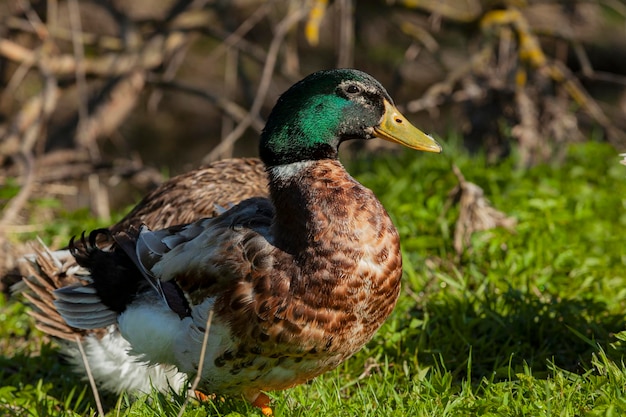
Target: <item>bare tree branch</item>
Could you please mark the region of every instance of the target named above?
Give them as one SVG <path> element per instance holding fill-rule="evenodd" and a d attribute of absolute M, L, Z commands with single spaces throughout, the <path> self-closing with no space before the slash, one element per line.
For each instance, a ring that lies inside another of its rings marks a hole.
<path fill-rule="evenodd" d="M 255 99 L 252 105 L 249 113 L 243 121 L 202 160 L 205 163 L 212 161 L 226 149 L 232 147 L 250 125 L 255 117 L 257 117 L 267 94 L 280 47 L 288 30 L 305 16 L 307 11 L 303 9 L 298 9 L 285 17 L 277 26 L 276 30 L 268 51 L 267 57 Z"/>
<path fill-rule="evenodd" d="M 214 94 L 207 90 L 183 83 L 174 81 L 170 82 L 163 81 L 157 76 L 153 74 L 149 74 L 147 80 L 148 83 L 163 89 L 170 89 L 175 90 L 200 97 L 212 103 L 230 117 L 239 122 L 243 121 L 247 116 L 248 112 L 243 108 L 234 102 L 228 100 L 223 97 Z M 251 122 L 251 127 L 260 134 L 264 126 L 265 122 L 257 115 Z"/>

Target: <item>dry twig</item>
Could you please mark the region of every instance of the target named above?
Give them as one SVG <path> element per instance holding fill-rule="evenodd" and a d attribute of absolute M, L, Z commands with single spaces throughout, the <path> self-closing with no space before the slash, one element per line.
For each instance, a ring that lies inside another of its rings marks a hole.
<path fill-rule="evenodd" d="M 203 338 L 202 348 L 200 354 L 198 365 L 198 370 L 193 382 L 190 388 L 189 393 L 185 398 L 177 417 L 182 417 L 190 399 L 192 394 L 194 395 L 201 381 L 202 377 L 203 366 L 205 359 L 206 350 L 213 316 L 213 310 L 211 310 L 208 315 L 205 327 L 205 332 Z"/>
<path fill-rule="evenodd" d="M 80 336 L 76 335 L 75 340 L 79 349 L 85 368 L 95 401 L 99 416 L 104 417 L 105 415 L 102 405 L 97 387 L 91 371 L 88 359 L 84 350 Z"/>

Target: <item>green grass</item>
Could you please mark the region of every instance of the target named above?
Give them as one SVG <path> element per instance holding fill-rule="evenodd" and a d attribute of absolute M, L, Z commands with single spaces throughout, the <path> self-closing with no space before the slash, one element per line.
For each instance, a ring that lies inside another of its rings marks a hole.
<path fill-rule="evenodd" d="M 392 316 L 367 346 L 338 369 L 302 386 L 271 394 L 276 416 L 626 416 L 626 331 L 626 244 L 626 167 L 619 165 L 616 152 L 609 146 L 592 142 L 571 147 L 563 163 L 520 170 L 514 158 L 490 165 L 482 156 L 469 156 L 448 144 L 444 155 L 429 155 L 409 152 L 357 160 L 350 164 L 350 171 L 378 195 L 401 232 L 404 257 L 404 291 Z M 49 416 L 93 415 L 95 407 L 90 390 L 60 362 L 55 344 L 44 344 L 19 302 L 1 300 L 0 311 L 0 415 Z M 472 249 L 458 259 L 451 243 L 458 209 L 443 211 L 448 193 L 457 182 L 450 168 L 453 162 L 459 166 L 467 179 L 481 186 L 494 206 L 519 220 L 515 233 L 499 229 L 475 234 Z M 167 396 L 156 394 L 133 400 L 125 396 L 104 398 L 108 416 L 147 416 L 176 415 L 184 399 L 179 395 Z M 193 401 L 186 407 L 185 416 L 221 416 L 262 415 L 242 400 L 229 398 L 201 404 Z"/>

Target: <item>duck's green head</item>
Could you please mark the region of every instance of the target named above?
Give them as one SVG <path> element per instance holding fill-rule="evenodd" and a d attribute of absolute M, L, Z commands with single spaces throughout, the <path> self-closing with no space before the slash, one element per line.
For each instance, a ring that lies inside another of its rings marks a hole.
<path fill-rule="evenodd" d="M 410 148 L 431 152 L 441 152 L 441 147 L 435 140 L 412 125 L 397 109 L 383 86 L 375 79 L 364 72 L 352 69 L 336 69 L 313 73 L 291 87 L 280 97 L 271 113 L 261 136 L 260 151 L 261 158 L 268 167 L 302 161 L 337 158 L 338 147 L 342 141 L 352 139 L 371 139 L 375 137 L 402 144 Z"/>

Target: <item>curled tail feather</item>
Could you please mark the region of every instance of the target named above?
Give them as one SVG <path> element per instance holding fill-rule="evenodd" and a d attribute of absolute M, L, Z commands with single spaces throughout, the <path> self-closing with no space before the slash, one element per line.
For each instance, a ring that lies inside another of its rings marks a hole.
<path fill-rule="evenodd" d="M 123 312 L 133 299 L 144 279 L 141 272 L 126 252 L 126 248 L 119 248 L 118 239 L 112 235 L 108 229 L 98 229 L 91 232 L 87 240 L 84 231 L 78 242 L 75 238 L 71 239 L 69 246 L 70 253 L 74 256 L 78 264 L 88 269 L 91 277 L 92 285 L 95 290 L 95 294 L 106 307 L 117 313 Z M 104 249 L 100 247 L 98 242 L 107 242 L 108 246 Z M 99 238 L 104 235 L 104 240 Z"/>

